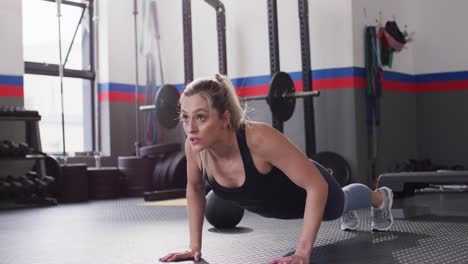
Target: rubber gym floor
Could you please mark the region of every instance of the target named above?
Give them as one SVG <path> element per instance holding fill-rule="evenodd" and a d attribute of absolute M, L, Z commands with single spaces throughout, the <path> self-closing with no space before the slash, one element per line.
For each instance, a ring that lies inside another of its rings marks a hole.
<path fill-rule="evenodd" d="M 0 210 L 0 264 L 57 264 L 76 263 L 103 264 L 158 263 L 158 258 L 171 251 L 186 250 L 188 243 L 188 231 L 186 207 L 176 203 L 145 203 L 142 198 L 128 198 L 124 199 L 91 201 L 77 204 L 61 204 L 57 206 L 36 208 L 5 210 Z M 311 257 L 311 263 L 468 263 L 468 192 L 447 192 L 432 191 L 418 192 L 415 196 L 395 200 L 393 213 L 396 219 L 391 231 L 383 233 L 370 232 L 369 210 L 359 210 L 360 224 L 358 231 L 352 232 L 344 232 L 339 229 L 339 220 L 322 223 Z M 247 211 L 238 228 L 230 231 L 215 230 L 206 221 L 203 230 L 204 242 L 202 263 L 265 263 L 274 258 L 292 253 L 299 236 L 302 220 L 279 220 L 263 218 Z M 192 260 L 179 263 L 193 263 Z"/>

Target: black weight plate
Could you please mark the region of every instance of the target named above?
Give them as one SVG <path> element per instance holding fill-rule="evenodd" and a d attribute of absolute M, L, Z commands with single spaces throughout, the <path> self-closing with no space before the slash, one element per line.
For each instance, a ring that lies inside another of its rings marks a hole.
<path fill-rule="evenodd" d="M 156 95 L 155 101 L 156 113 L 157 119 L 161 126 L 167 128 L 171 128 L 175 127 L 178 123 L 179 112 L 178 107 L 178 103 L 180 96 L 179 92 L 175 85 L 166 84 L 159 88 Z"/>
<path fill-rule="evenodd" d="M 317 162 L 323 166 L 330 171 L 330 172 L 334 177 L 340 185 L 342 187 L 343 187 L 351 183 L 351 170 L 349 165 L 345 159 L 337 153 L 331 152 L 319 152 L 311 157 L 311 159 Z"/>
<path fill-rule="evenodd" d="M 174 153 L 170 153 L 172 154 L 167 155 L 159 161 L 154 171 L 153 178 L 154 176 L 155 182 L 155 190 L 167 190 L 169 187 L 169 183 L 166 177 L 166 172 L 171 163 L 172 155 L 174 155 Z"/>
<path fill-rule="evenodd" d="M 170 143 L 166 144 L 159 144 L 155 145 L 147 146 L 140 148 L 140 155 L 143 156 L 158 156 L 167 153 L 175 152 L 176 151 L 180 151 L 181 147 L 181 143 Z"/>
<path fill-rule="evenodd" d="M 270 86 L 268 95 L 267 102 L 274 117 L 280 121 L 284 122 L 290 119 L 295 110 L 296 98 L 292 97 L 285 98 L 284 95 L 294 93 L 295 89 L 294 84 L 289 74 L 284 72 L 276 72 L 273 76 L 270 82 Z"/>
<path fill-rule="evenodd" d="M 168 170 L 168 177 L 170 177 L 171 181 L 171 187 L 174 188 L 185 188 L 187 183 L 186 168 L 186 157 L 184 152 L 180 152 L 176 155 L 175 155 Z"/>
<path fill-rule="evenodd" d="M 173 189 L 160 191 L 146 192 L 144 195 L 144 200 L 147 201 L 159 201 L 172 199 L 185 198 L 186 196 L 186 190 L 185 188 L 183 189 Z"/>
<path fill-rule="evenodd" d="M 156 190 L 162 190 L 163 188 L 163 182 L 161 176 L 161 171 L 164 163 L 164 159 L 160 159 L 156 164 L 153 171 L 153 189 Z"/>
<path fill-rule="evenodd" d="M 167 189 L 172 189 L 174 184 L 173 180 L 170 174 L 169 173 L 169 168 L 170 168 L 172 163 L 175 158 L 179 153 L 180 152 L 177 152 L 169 154 L 165 160 L 165 165 L 162 170 L 162 174 L 166 188 Z"/>

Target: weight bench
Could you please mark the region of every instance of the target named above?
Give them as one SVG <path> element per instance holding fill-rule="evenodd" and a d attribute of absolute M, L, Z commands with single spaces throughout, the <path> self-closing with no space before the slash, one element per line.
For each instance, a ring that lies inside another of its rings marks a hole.
<path fill-rule="evenodd" d="M 468 184 L 468 171 L 456 171 L 445 170 L 441 171 L 415 172 L 384 173 L 380 175 L 378 179 L 378 186 L 380 187 L 385 186 L 390 188 L 398 196 L 413 195 L 416 188 L 417 189 L 425 188 L 431 184 L 441 185 L 462 184 Z"/>

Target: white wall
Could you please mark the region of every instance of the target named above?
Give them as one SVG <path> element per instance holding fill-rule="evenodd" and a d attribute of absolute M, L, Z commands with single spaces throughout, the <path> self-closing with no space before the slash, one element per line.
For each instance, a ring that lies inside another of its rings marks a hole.
<path fill-rule="evenodd" d="M 234 78 L 239 77 L 265 75 L 269 75 L 269 61 L 267 7 L 267 2 L 258 0 L 223 0 L 226 10 L 226 27 L 228 74 Z M 327 1 L 309 0 L 309 18 L 312 64 L 313 69 L 348 67 L 353 66 L 353 35 L 349 21 L 352 17 L 351 4 L 348 0 L 331 0 Z M 101 82 L 111 82 L 131 84 L 135 82 L 133 15 L 133 1 L 123 0 L 98 0 L 101 2 L 100 17 L 101 33 L 100 37 L 101 53 L 101 63 Z M 167 0 L 156 0 L 161 34 L 161 46 L 164 77 L 167 83 L 184 83 L 182 12 L 181 1 Z M 203 0 L 192 1 L 192 20 L 194 77 L 209 76 L 218 70 L 216 19 L 214 9 Z M 278 10 L 281 69 L 285 71 L 300 71 L 301 67 L 299 24 L 297 1 L 278 0 Z M 143 57 L 139 57 L 140 84 L 145 78 Z M 139 3 L 139 32 L 143 24 L 141 17 L 141 0 Z"/>
<path fill-rule="evenodd" d="M 428 0 L 415 0 L 411 2 L 410 8 L 416 23 L 414 40 L 414 57 L 416 73 L 433 73 L 453 71 L 464 71 L 468 69 L 468 54 L 467 50 L 468 44 L 468 34 L 466 34 L 466 28 L 468 24 L 468 18 L 465 11 L 468 10 L 468 1 L 464 0 L 452 0 L 448 1 Z"/>
<path fill-rule="evenodd" d="M 226 0 L 222 2 L 226 9 L 226 27 L 228 74 L 232 78 L 250 76 L 269 75 L 269 60 L 267 6 L 267 1 L 237 0 Z M 346 0 L 318 1 L 309 2 L 309 20 L 312 62 L 312 68 L 316 69 L 352 66 L 352 34 L 349 23 L 351 16 L 351 4 Z M 218 71 L 216 20 L 214 9 L 204 1 L 192 1 L 192 18 L 194 77 L 209 76 Z M 160 22 L 164 72 L 169 82 L 183 83 L 183 68 L 182 15 L 181 1 L 163 0 L 157 0 Z M 301 71 L 301 59 L 298 10 L 297 1 L 278 0 L 278 20 L 281 69 L 285 71 Z M 334 30 L 326 30 L 327 26 Z"/>
<path fill-rule="evenodd" d="M 22 42 L 22 16 L 20 15 L 22 11 L 22 1 L 16 0 L 2 0 L 0 4 L 0 75 L 23 75 L 24 69 Z"/>
<path fill-rule="evenodd" d="M 311 45 L 312 69 L 318 69 L 344 67 L 348 67 L 353 66 L 353 41 L 354 37 L 351 23 L 353 15 L 352 11 L 352 2 L 348 0 L 331 0 L 327 1 L 319 0 L 309 0 L 309 21 Z"/>
<path fill-rule="evenodd" d="M 108 67 L 109 76 L 108 74 L 109 82 L 123 83 L 130 84 L 134 83 L 135 77 L 134 37 L 133 30 L 134 25 L 133 20 L 133 1 L 125 0 L 103 0 L 104 8 L 100 10 L 101 12 L 101 20 L 104 20 L 107 27 L 102 29 L 101 33 L 107 35 L 107 43 L 99 43 L 102 45 L 102 49 L 107 49 L 108 57 L 108 64 L 106 65 L 101 60 L 101 68 Z M 105 82 L 103 79 L 101 82 Z"/>

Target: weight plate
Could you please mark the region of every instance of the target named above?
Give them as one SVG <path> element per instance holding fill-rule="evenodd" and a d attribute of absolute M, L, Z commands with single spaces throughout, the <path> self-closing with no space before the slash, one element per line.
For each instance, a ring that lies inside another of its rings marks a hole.
<path fill-rule="evenodd" d="M 155 101 L 156 113 L 157 119 L 161 126 L 167 128 L 171 128 L 175 127 L 178 123 L 179 112 L 178 105 L 180 95 L 175 85 L 167 84 L 160 87 L 156 95 Z"/>
<path fill-rule="evenodd" d="M 172 189 L 174 184 L 173 180 L 169 172 L 169 170 L 173 161 L 179 153 L 178 152 L 174 152 L 167 156 L 164 163 L 165 163 L 165 165 L 162 170 L 162 179 L 164 179 L 164 184 L 165 188 L 163 189 Z"/>
<path fill-rule="evenodd" d="M 311 157 L 311 159 L 317 162 L 329 170 L 330 174 L 337 180 L 341 187 L 343 187 L 351 183 L 351 170 L 349 165 L 343 157 L 336 153 L 332 152 L 319 152 Z"/>
<path fill-rule="evenodd" d="M 290 119 L 295 110 L 296 98 L 292 97 L 285 98 L 284 95 L 295 92 L 294 84 L 291 78 L 288 73 L 282 72 L 276 72 L 273 76 L 270 82 L 270 87 L 269 92 L 267 98 L 267 102 L 274 117 L 280 121 L 284 122 Z"/>
<path fill-rule="evenodd" d="M 175 155 L 172 161 L 167 173 L 169 178 L 170 178 L 171 186 L 173 188 L 186 188 L 187 181 L 186 168 L 186 157 L 184 152 L 180 152 L 176 155 Z"/>
<path fill-rule="evenodd" d="M 164 159 L 160 159 L 156 164 L 153 171 L 153 190 L 162 190 L 163 188 L 163 182 L 161 178 L 161 171 L 164 163 Z"/>
<path fill-rule="evenodd" d="M 172 158 L 175 153 L 170 153 L 159 160 L 159 161 L 155 168 L 153 175 L 153 179 L 155 186 L 154 190 L 167 190 L 168 188 L 169 183 L 166 177 L 166 172 L 168 168 L 170 165 Z"/>

